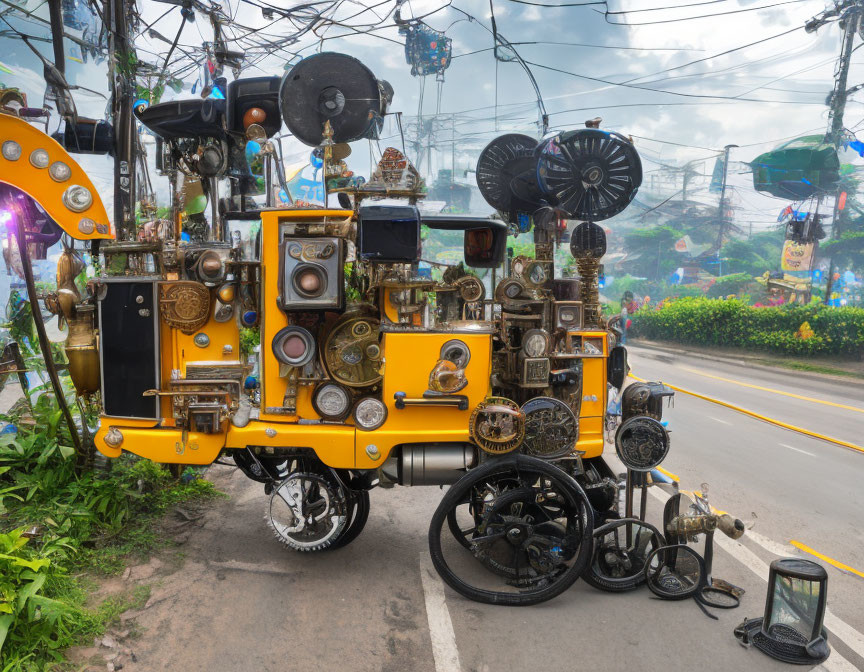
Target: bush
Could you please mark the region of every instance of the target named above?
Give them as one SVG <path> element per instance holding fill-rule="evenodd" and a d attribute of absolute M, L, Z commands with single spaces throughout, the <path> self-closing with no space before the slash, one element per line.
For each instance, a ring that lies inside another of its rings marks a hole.
<path fill-rule="evenodd" d="M 838 355 L 860 357 L 864 351 L 864 308 L 830 308 L 820 304 L 761 307 L 753 307 L 740 300 L 733 299 L 682 298 L 657 307 L 640 310 L 633 319 L 631 336 L 678 342 L 685 344 L 762 349 L 785 355 Z M 804 322 L 809 323 L 814 335 L 809 338 L 800 338 L 796 334 Z"/>

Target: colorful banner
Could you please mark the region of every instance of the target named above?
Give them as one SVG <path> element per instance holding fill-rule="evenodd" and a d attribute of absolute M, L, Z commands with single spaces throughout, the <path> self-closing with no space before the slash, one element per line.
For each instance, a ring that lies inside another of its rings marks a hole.
<path fill-rule="evenodd" d="M 783 245 L 781 267 L 783 271 L 798 272 L 809 272 L 815 246 L 815 242 L 800 244 L 787 239 Z"/>

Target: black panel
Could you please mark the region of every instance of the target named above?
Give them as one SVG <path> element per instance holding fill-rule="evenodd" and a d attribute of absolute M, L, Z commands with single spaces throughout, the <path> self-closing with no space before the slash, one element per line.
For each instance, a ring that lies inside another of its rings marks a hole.
<path fill-rule="evenodd" d="M 359 209 L 357 242 L 358 256 L 363 261 L 391 263 L 414 263 L 420 259 L 420 217 L 418 209 L 414 206 L 364 206 Z"/>
<path fill-rule="evenodd" d="M 103 382 L 102 395 L 105 414 L 109 416 L 144 418 L 157 418 L 157 397 L 143 397 L 144 390 L 158 389 L 156 327 L 155 322 L 158 318 L 154 305 L 154 282 L 111 282 L 106 284 L 107 289 L 104 299 L 99 302 L 100 318 L 100 344 Z"/>

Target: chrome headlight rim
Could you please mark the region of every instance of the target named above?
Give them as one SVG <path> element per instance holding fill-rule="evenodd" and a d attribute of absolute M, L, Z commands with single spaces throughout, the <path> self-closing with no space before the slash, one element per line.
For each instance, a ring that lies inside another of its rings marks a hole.
<path fill-rule="evenodd" d="M 62 161 L 53 161 L 48 168 L 49 175 L 53 181 L 60 183 L 68 181 L 72 176 L 72 170 L 69 165 Z"/>
<path fill-rule="evenodd" d="M 342 421 L 352 412 L 352 396 L 348 389 L 343 386 L 331 381 L 327 381 L 318 385 L 313 392 L 311 400 L 313 408 L 318 415 L 323 419 L 331 421 Z M 343 397 L 345 401 L 343 409 L 339 413 L 335 413 L 326 412 L 319 400 L 320 396 L 330 391 L 338 391 Z"/>
<path fill-rule="evenodd" d="M 301 368 L 314 360 L 316 350 L 314 337 L 307 329 L 297 326 L 288 326 L 280 330 L 274 337 L 271 344 L 271 348 L 274 355 L 280 363 L 294 367 Z M 283 351 L 283 347 L 284 341 L 293 336 L 299 337 L 304 343 L 306 347 L 302 355 L 296 357 L 292 357 Z"/>
<path fill-rule="evenodd" d="M 464 370 L 471 358 L 471 352 L 469 346 L 463 341 L 459 339 L 451 339 L 443 344 L 439 352 L 439 359 L 447 360 L 455 364 L 459 368 Z"/>
<path fill-rule="evenodd" d="M 89 209 L 93 204 L 93 195 L 89 189 L 81 185 L 73 184 L 68 187 L 63 193 L 62 200 L 67 209 L 73 212 L 80 213 Z M 86 194 L 87 199 L 85 205 L 76 204 L 72 199 L 77 190 Z"/>
<path fill-rule="evenodd" d="M 352 413 L 356 428 L 362 431 L 374 431 L 381 427 L 387 420 L 388 414 L 388 410 L 385 404 L 381 400 L 374 397 L 363 397 L 355 404 Z M 359 412 L 363 406 L 366 406 L 375 404 L 381 412 L 381 417 L 379 421 L 373 425 L 366 425 L 362 424 L 358 417 Z"/>

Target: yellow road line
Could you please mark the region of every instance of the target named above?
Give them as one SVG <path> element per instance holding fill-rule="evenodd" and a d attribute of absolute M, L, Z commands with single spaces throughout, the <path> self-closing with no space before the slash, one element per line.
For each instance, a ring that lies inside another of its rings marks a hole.
<path fill-rule="evenodd" d="M 678 387 L 668 383 L 663 383 L 668 387 L 672 389 L 728 408 L 765 422 L 809 436 L 864 453 L 864 446 L 861 446 L 809 430 L 775 419 L 760 414 L 745 408 L 695 392 Z M 632 374 L 629 376 L 640 382 L 644 382 L 646 380 Z"/>
<path fill-rule="evenodd" d="M 655 468 L 661 473 L 676 482 L 681 481 L 679 476 L 668 471 L 663 468 L 659 466 Z"/>
<path fill-rule="evenodd" d="M 713 375 L 698 370 L 685 367 L 680 367 L 684 370 L 705 377 L 757 390 L 764 391 L 797 399 L 836 407 L 861 413 L 864 413 L 864 408 L 857 407 L 796 394 L 784 391 L 757 385 Z"/>
<path fill-rule="evenodd" d="M 790 540 L 790 544 L 795 547 L 822 560 L 823 561 L 839 569 L 856 575 L 860 577 L 864 578 L 864 573 L 820 553 L 796 540 Z"/>

